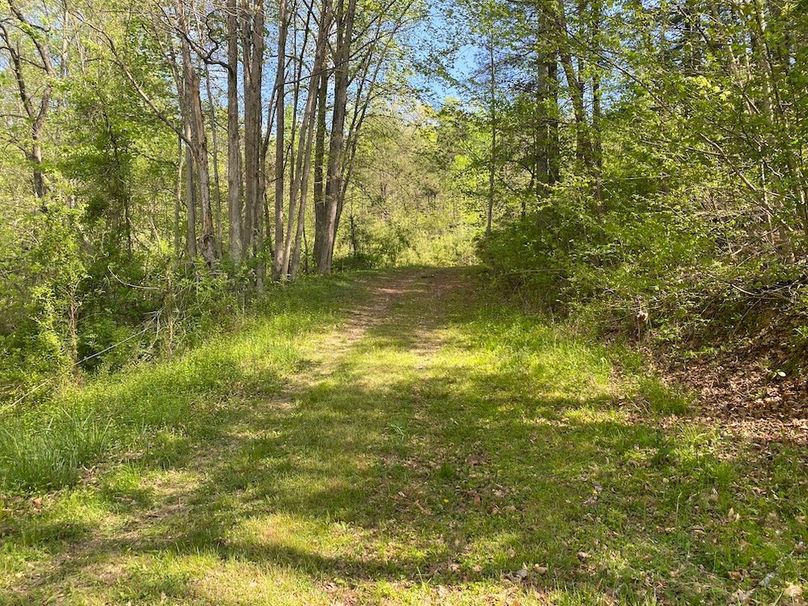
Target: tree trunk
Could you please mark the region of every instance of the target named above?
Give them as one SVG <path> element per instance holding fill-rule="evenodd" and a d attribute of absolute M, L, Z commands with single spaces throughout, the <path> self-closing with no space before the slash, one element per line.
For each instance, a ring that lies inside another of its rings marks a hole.
<path fill-rule="evenodd" d="M 263 256 L 264 238 L 262 217 L 263 213 L 263 194 L 261 184 L 261 176 L 262 76 L 264 45 L 264 11 L 263 0 L 256 0 L 242 16 L 242 52 L 244 103 L 244 169 L 245 193 L 244 248 L 259 257 L 256 269 L 256 281 L 259 288 L 263 280 L 264 265 Z"/>
<path fill-rule="evenodd" d="M 324 0 L 319 22 L 319 28 L 315 51 L 315 60 L 309 80 L 306 106 L 301 127 L 300 138 L 300 148 L 298 156 L 296 175 L 293 185 L 293 199 L 298 191 L 300 198 L 300 207 L 294 241 L 294 249 L 292 254 L 290 275 L 294 279 L 298 272 L 305 219 L 312 146 L 315 127 L 314 122 L 319 114 L 318 109 L 318 101 L 322 97 L 320 89 L 327 81 L 321 75 L 324 69 L 331 15 L 330 0 Z M 290 263 L 291 230 L 287 236 L 286 265 Z M 294 211 L 290 204 L 290 215 Z"/>
<path fill-rule="evenodd" d="M 186 206 L 186 251 L 190 262 L 193 263 L 197 255 L 196 240 L 196 181 L 194 177 L 194 164 L 193 153 L 190 146 L 186 144 L 185 151 L 185 164 L 186 190 L 185 194 Z M 190 127 L 186 125 L 186 137 L 190 139 Z"/>
<path fill-rule="evenodd" d="M 286 45 L 289 22 L 287 16 L 287 0 L 280 0 L 277 73 L 276 86 L 276 107 L 275 111 L 276 127 L 275 166 L 274 176 L 275 182 L 275 197 L 274 201 L 275 219 L 275 245 L 273 269 L 273 278 L 278 281 L 282 271 L 284 243 L 283 207 L 285 190 L 284 173 L 285 137 L 285 87 Z"/>
<path fill-rule="evenodd" d="M 216 250 L 216 254 L 217 258 L 221 258 L 223 252 L 222 248 L 223 244 L 223 230 L 222 225 L 223 221 L 222 212 L 221 188 L 219 176 L 219 162 L 218 127 L 217 123 L 215 102 L 212 93 L 210 74 L 209 68 L 206 63 L 205 69 L 207 98 L 212 140 L 213 180 L 213 184 L 216 196 L 215 230 Z"/>
<path fill-rule="evenodd" d="M 560 149 L 559 119 L 558 76 L 558 68 L 556 56 L 553 53 L 552 60 L 547 63 L 547 73 L 549 90 L 550 102 L 548 109 L 548 145 L 547 149 L 548 161 L 548 185 L 554 185 L 560 181 L 560 168 L 561 164 Z"/>
<path fill-rule="evenodd" d="M 332 113 L 332 125 L 329 149 L 325 197 L 327 206 L 324 239 L 318 261 L 318 272 L 329 275 L 332 269 L 333 253 L 336 236 L 336 226 L 338 206 L 342 191 L 342 157 L 345 141 L 344 132 L 347 104 L 347 91 L 349 83 L 349 65 L 355 13 L 356 9 L 356 0 L 347 0 L 348 7 L 344 10 L 345 0 L 341 0 L 337 14 L 337 42 L 334 63 L 335 82 L 334 89 L 334 107 Z"/>
<path fill-rule="evenodd" d="M 602 103 L 601 76 L 598 66 L 593 66 L 591 85 L 592 97 L 592 120 L 591 143 L 592 163 L 595 181 L 595 195 L 600 213 L 604 212 L 602 174 L 603 161 L 602 152 Z M 600 0 L 593 0 L 591 7 L 591 22 L 592 48 L 598 48 L 599 43 L 600 23 L 602 12 Z"/>
<path fill-rule="evenodd" d="M 495 198 L 495 189 L 497 142 L 496 86 L 496 65 L 495 60 L 493 32 L 488 42 L 489 60 L 489 76 L 490 80 L 489 89 L 489 113 L 491 132 L 491 140 L 489 166 L 488 193 L 486 220 L 486 234 L 490 234 L 493 226 L 493 213 Z"/>
<path fill-rule="evenodd" d="M 313 192 L 315 223 L 315 236 L 313 248 L 315 263 L 320 259 L 322 245 L 326 239 L 325 232 L 327 213 L 327 207 L 325 199 L 325 172 L 324 168 L 325 156 L 326 122 L 327 102 L 329 75 L 326 69 L 320 74 L 319 95 L 317 107 L 317 120 L 315 140 L 314 165 L 314 183 Z"/>
<path fill-rule="evenodd" d="M 241 178 L 240 123 L 238 93 L 238 27 L 237 4 L 236 0 L 228 0 L 226 25 L 227 29 L 227 59 L 228 67 L 227 71 L 228 121 L 227 127 L 228 139 L 228 207 L 229 229 L 229 254 L 231 262 L 236 265 L 240 264 L 243 258 L 242 220 Z"/>
<path fill-rule="evenodd" d="M 201 212 L 201 224 L 200 253 L 209 267 L 216 265 L 217 257 L 210 197 L 210 182 L 207 145 L 201 101 L 199 76 L 193 64 L 190 44 L 187 38 L 188 29 L 183 0 L 177 0 L 176 4 L 180 30 L 186 35 L 181 36 L 181 43 L 186 111 L 184 113 L 189 126 L 191 140 L 193 144 L 192 154 L 195 166 Z"/>
<path fill-rule="evenodd" d="M 184 162 L 185 154 L 184 156 L 183 142 L 182 138 L 178 136 L 177 157 L 177 173 L 175 194 L 174 215 L 174 251 L 177 258 L 181 257 L 181 234 L 182 230 L 180 224 L 180 219 L 182 200 L 182 179 Z"/>
<path fill-rule="evenodd" d="M 558 43 L 560 61 L 567 81 L 574 114 L 576 138 L 576 157 L 589 172 L 592 168 L 592 149 L 585 100 L 585 82 L 581 73 L 576 72 L 573 60 L 564 4 L 562 0 L 557 0 L 555 10 L 551 18 L 555 24 Z"/>

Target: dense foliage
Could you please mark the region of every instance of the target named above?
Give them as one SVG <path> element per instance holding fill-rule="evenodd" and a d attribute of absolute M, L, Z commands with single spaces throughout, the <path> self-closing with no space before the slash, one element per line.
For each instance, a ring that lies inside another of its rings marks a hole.
<path fill-rule="evenodd" d="M 137 361 L 167 355 L 229 323 L 252 301 L 260 299 L 268 281 L 293 279 L 299 271 L 330 273 L 335 248 L 339 266 L 456 260 L 472 253 L 467 231 L 459 239 L 448 234 L 445 220 L 450 204 L 443 177 L 426 162 L 432 144 L 420 118 L 405 119 L 390 109 L 404 96 L 405 78 L 399 71 L 409 53 L 400 33 L 419 17 L 419 3 L 330 2 L 265 4 L 260 0 L 230 3 L 189 0 L 134 6 L 107 0 L 80 4 L 34 0 L 4 0 L 0 8 L 0 133 L 0 307 L 0 402 L 42 397 L 93 372 L 115 370 Z M 434 237 L 446 239 L 445 251 L 436 256 L 423 248 L 425 221 Z M 386 158 L 395 152 L 398 165 L 394 172 Z"/>
<path fill-rule="evenodd" d="M 521 289 L 531 300 L 560 309 L 584 306 L 594 326 L 642 337 L 649 334 L 676 344 L 691 337 L 724 336 L 730 331 L 756 335 L 764 327 L 786 341 L 793 357 L 802 351 L 808 326 L 808 266 L 808 176 L 804 170 L 808 102 L 805 54 L 808 22 L 797 4 L 774 1 L 742 3 L 680 2 L 641 3 L 592 1 L 580 3 L 542 2 L 530 4 L 495 2 L 468 5 L 472 26 L 493 42 L 478 58 L 477 81 L 472 80 L 479 116 L 487 124 L 490 164 L 479 171 L 490 172 L 494 228 L 480 243 L 480 256 L 503 284 Z M 475 9 L 487 18 L 474 20 Z"/>

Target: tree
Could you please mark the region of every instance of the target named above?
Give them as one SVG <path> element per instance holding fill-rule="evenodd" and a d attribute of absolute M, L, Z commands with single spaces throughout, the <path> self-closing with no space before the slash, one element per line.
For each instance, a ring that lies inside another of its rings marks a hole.
<path fill-rule="evenodd" d="M 11 13 L 11 18 L 0 19 L 0 40 L 3 44 L 0 49 L 6 52 L 9 58 L 20 102 L 24 111 L 29 130 L 29 139 L 27 143 L 26 156 L 32 167 L 33 192 L 41 201 L 45 196 L 47 188 L 44 176 L 42 144 L 43 131 L 49 108 L 54 84 L 57 78 L 50 52 L 48 38 L 49 32 L 47 28 L 36 23 L 25 15 L 13 0 L 5 0 Z M 37 102 L 35 89 L 29 81 L 26 66 L 31 66 L 42 74 L 43 85 Z M 25 56 L 23 48 L 23 39 L 35 49 L 36 59 Z M 17 32 L 17 37 L 11 33 L 12 28 Z M 42 208 L 47 208 L 43 201 Z"/>

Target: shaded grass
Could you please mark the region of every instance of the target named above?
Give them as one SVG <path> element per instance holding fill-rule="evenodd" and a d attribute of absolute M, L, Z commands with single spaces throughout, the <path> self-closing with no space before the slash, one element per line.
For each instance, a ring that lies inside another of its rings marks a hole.
<path fill-rule="evenodd" d="M 218 335 L 207 343 L 176 359 L 145 365 L 100 379 L 85 387 L 69 389 L 51 401 L 39 404 L 25 404 L 0 416 L 0 487 L 14 491 L 56 489 L 76 483 L 84 470 L 114 452 L 137 453 L 166 465 L 187 453 L 187 435 L 202 436 L 220 423 L 214 417 L 227 413 L 227 399 L 249 397 L 276 392 L 285 377 L 297 370 L 302 360 L 298 342 L 317 329 L 326 329 L 337 321 L 344 305 L 361 297 L 361 289 L 355 277 L 326 280 L 304 280 L 291 287 L 275 287 L 268 292 L 257 316 L 244 318 L 242 329 L 237 335 Z"/>
<path fill-rule="evenodd" d="M 559 328 L 508 309 L 481 291 L 466 272 L 412 272 L 391 308 L 347 349 L 304 335 L 295 342 L 297 375 L 305 376 L 327 363 L 329 372 L 291 392 L 284 405 L 254 394 L 270 391 L 260 383 L 225 401 L 204 397 L 194 410 L 210 425 L 194 430 L 171 425 L 151 434 L 147 453 L 105 470 L 94 484 L 48 496 L 38 509 L 22 504 L 2 523 L 5 539 L 0 562 L 0 601 L 37 604 L 58 595 L 66 603 L 203 604 L 499 604 L 590 604 L 731 603 L 737 590 L 750 590 L 758 603 L 774 603 L 789 583 L 805 583 L 806 561 L 799 547 L 805 536 L 808 493 L 802 454 L 784 445 L 763 451 L 688 420 L 662 426 L 654 413 L 640 418 L 620 402 L 633 402 L 639 377 L 621 377 L 612 370 L 618 351 L 580 341 Z"/>

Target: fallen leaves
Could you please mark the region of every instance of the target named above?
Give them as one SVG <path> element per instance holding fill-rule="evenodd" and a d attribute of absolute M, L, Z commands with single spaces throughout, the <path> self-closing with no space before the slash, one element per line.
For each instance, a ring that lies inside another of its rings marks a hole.
<path fill-rule="evenodd" d="M 731 348 L 718 359 L 691 360 L 675 368 L 669 367 L 668 373 L 675 381 L 692 387 L 699 395 L 699 417 L 702 421 L 765 444 L 774 441 L 788 441 L 803 445 L 808 444 L 808 377 L 804 372 L 786 376 L 783 371 L 769 372 L 760 361 L 768 357 L 785 357 L 785 349 L 771 342 L 774 335 L 764 335 L 749 342 L 753 345 Z"/>
<path fill-rule="evenodd" d="M 591 496 L 584 501 L 584 505 L 591 506 L 596 505 L 603 490 L 603 486 L 596 482 L 593 486 Z"/>
<path fill-rule="evenodd" d="M 753 594 L 753 590 L 746 591 L 739 589 L 732 594 L 732 599 L 734 603 L 743 604 L 748 603 L 751 599 Z"/>
<path fill-rule="evenodd" d="M 755 591 L 769 589 L 776 577 L 775 573 L 769 573 L 754 587 L 745 590 L 741 588 L 737 589 L 732 595 L 732 602 L 738 604 L 746 604 L 751 602 L 762 603 L 759 597 L 755 598 Z M 775 603 L 785 606 L 805 606 L 805 602 L 803 598 L 803 590 L 802 586 L 792 583 L 787 583 L 783 589 L 777 592 L 779 597 L 777 597 Z M 730 572 L 730 577 L 734 580 L 741 580 L 743 575 L 739 572 Z"/>
<path fill-rule="evenodd" d="M 519 584 L 529 583 L 532 577 L 536 580 L 540 577 L 545 576 L 549 570 L 548 566 L 540 564 L 535 564 L 531 565 L 523 562 L 521 567 L 516 571 L 503 575 L 508 579 L 514 583 Z"/>

